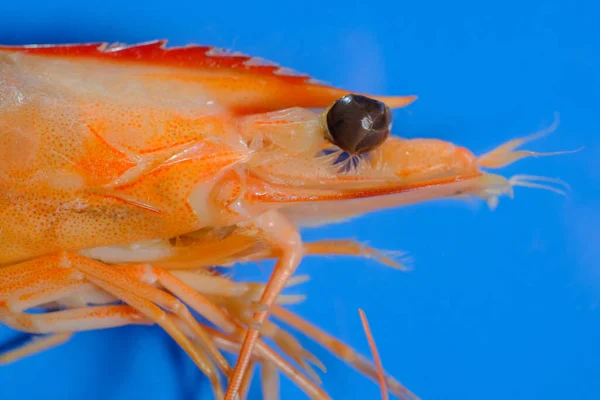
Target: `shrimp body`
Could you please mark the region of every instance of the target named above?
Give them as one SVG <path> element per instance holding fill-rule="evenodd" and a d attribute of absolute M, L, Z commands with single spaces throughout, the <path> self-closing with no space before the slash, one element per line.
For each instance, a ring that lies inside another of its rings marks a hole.
<path fill-rule="evenodd" d="M 494 202 L 498 195 L 511 192 L 513 186 L 535 184 L 486 173 L 481 169 L 501 167 L 529 154 L 512 151 L 527 139 L 515 140 L 480 158 L 461 146 L 438 140 L 389 137 L 381 146 L 349 163 L 339 162 L 341 151 L 329 139 L 319 111 L 347 93 L 243 56 L 225 55 L 207 47 L 164 48 L 164 42 L 152 42 L 130 47 L 97 45 L 0 47 L 0 266 L 0 321 L 22 331 L 65 335 L 75 331 L 140 323 L 157 323 L 173 337 L 211 379 L 216 397 L 231 399 L 246 386 L 254 363 L 264 363 L 271 383 L 274 370 L 286 371 L 312 397 L 327 397 L 314 383 L 301 377 L 260 340 L 263 336 L 283 338 L 283 333 L 268 321 L 268 311 L 252 312 L 251 302 L 259 301 L 281 319 L 293 323 L 339 353 L 335 340 L 277 307 L 281 293 L 304 256 L 312 252 L 357 253 L 354 243 L 304 244 L 296 228 L 342 220 L 375 210 L 444 197 L 475 195 Z M 208 267 L 272 257 L 279 261 L 268 284 L 254 292 L 207 271 Z M 373 98 L 394 108 L 409 105 L 415 96 Z M 47 306 L 55 318 L 47 321 L 24 312 L 32 306 Z M 197 324 L 183 303 L 207 317 L 219 330 Z M 240 353 L 233 371 L 219 353 L 224 348 Z M 348 361 L 376 380 L 378 372 L 357 357 Z M 390 378 L 388 385 L 397 396 L 409 398 L 413 395 Z M 222 392 L 218 369 L 230 379 L 227 393 Z M 204 284 L 218 282 L 217 298 Z M 299 364 L 307 355 L 294 346 Z M 225 291 L 230 301 L 221 302 Z"/>

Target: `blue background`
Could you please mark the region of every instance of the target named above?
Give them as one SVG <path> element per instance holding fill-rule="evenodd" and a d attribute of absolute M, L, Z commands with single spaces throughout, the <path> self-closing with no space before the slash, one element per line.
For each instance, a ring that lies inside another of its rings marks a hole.
<path fill-rule="evenodd" d="M 408 251 L 413 258 L 413 271 L 403 274 L 370 261 L 342 258 L 305 260 L 299 271 L 313 278 L 300 289 L 310 297 L 294 310 L 369 355 L 357 310 L 361 306 L 369 317 L 385 367 L 424 400 L 449 399 L 600 399 L 600 246 L 600 56 L 599 7 L 591 1 L 481 1 L 423 2 L 384 1 L 224 2 L 161 2 L 148 0 L 141 2 L 2 2 L 0 9 L 0 43 L 13 44 L 103 41 L 136 42 L 167 37 L 173 46 L 194 42 L 225 47 L 266 58 L 350 90 L 390 94 L 419 94 L 417 103 L 395 114 L 395 133 L 407 137 L 434 137 L 459 143 L 479 154 L 510 138 L 526 135 L 550 124 L 556 111 L 562 120 L 557 132 L 528 147 L 543 151 L 585 148 L 577 154 L 521 161 L 505 170 L 505 174 L 526 173 L 562 178 L 573 187 L 567 198 L 545 191 L 517 188 L 514 201 L 503 197 L 497 210 L 491 213 L 483 204 L 439 201 L 376 213 L 342 224 L 304 232 L 306 240 L 322 238 L 358 238 L 380 248 Z M 0 369 L 0 399 L 66 398 L 73 399 L 197 399 L 210 397 L 206 382 L 183 353 L 157 328 L 140 327 L 79 334 L 66 346 Z M 323 385 L 335 399 L 378 399 L 378 387 L 304 338 L 303 343 L 329 366 Z M 283 399 L 303 398 L 302 393 L 286 380 L 282 381 Z M 266 276 L 257 267 L 247 266 L 237 272 L 239 277 Z M 0 327 L 0 340 L 13 338 L 14 332 Z"/>

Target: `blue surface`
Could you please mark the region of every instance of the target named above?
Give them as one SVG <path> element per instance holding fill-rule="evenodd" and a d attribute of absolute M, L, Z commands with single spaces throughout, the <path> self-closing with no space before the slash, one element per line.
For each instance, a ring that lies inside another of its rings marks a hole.
<path fill-rule="evenodd" d="M 0 42 L 8 44 L 96 41 L 135 42 L 167 37 L 173 46 L 193 42 L 221 46 L 266 58 L 351 90 L 392 94 L 418 93 L 420 100 L 408 109 L 396 113 L 395 133 L 409 137 L 435 137 L 463 144 L 479 154 L 510 138 L 526 135 L 550 124 L 557 110 L 562 121 L 557 132 L 529 147 L 543 151 L 585 148 L 577 154 L 521 161 L 504 172 L 557 176 L 573 187 L 567 198 L 549 192 L 518 188 L 514 201 L 503 197 L 496 211 L 459 202 L 435 202 L 372 214 L 345 224 L 305 232 L 306 239 L 350 237 L 368 241 L 375 247 L 408 251 L 413 258 L 413 272 L 399 273 L 367 260 L 307 258 L 299 270 L 313 277 L 302 289 L 310 298 L 294 310 L 369 355 L 356 308 L 363 307 L 369 318 L 386 368 L 425 400 L 450 399 L 562 399 L 595 400 L 600 398 L 600 246 L 600 56 L 599 7 L 590 1 L 536 1 L 370 2 L 366 5 L 358 1 L 256 2 L 190 2 L 177 4 L 147 0 L 143 2 L 77 2 L 2 2 L 0 9 Z M 80 334 L 66 346 L 0 369 L 0 399 L 198 399 L 210 397 L 209 387 L 182 352 L 157 328 L 132 328 Z M 303 343 L 329 366 L 323 385 L 335 399 L 372 399 L 378 397 L 378 387 L 309 341 Z M 304 397 L 286 380 L 282 381 L 284 400 Z M 259 269 L 249 265 L 239 276 L 257 276 Z M 12 338 L 13 332 L 0 327 L 0 340 Z"/>

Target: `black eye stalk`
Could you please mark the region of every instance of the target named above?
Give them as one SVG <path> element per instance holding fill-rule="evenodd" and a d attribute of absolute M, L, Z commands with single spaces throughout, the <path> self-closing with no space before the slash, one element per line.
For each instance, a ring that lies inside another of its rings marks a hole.
<path fill-rule="evenodd" d="M 380 146 L 389 137 L 392 125 L 392 113 L 389 107 L 381 102 L 361 95 L 349 94 L 339 99 L 321 115 L 321 123 L 326 133 L 326 137 L 329 141 L 343 150 L 353 155 L 366 153 Z"/>

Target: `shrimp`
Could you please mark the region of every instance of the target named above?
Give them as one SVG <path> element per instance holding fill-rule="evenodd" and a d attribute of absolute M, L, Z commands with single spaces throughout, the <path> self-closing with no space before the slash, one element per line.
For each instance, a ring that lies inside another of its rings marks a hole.
<path fill-rule="evenodd" d="M 369 96 L 338 89 L 254 58 L 201 46 L 167 48 L 164 40 L 130 46 L 97 44 L 0 46 L 0 322 L 20 331 L 51 335 L 1 356 L 6 363 L 64 343 L 76 332 L 141 324 L 160 325 L 209 379 L 215 398 L 231 400 L 246 395 L 255 366 L 261 365 L 264 389 L 277 392 L 277 372 L 285 374 L 312 398 L 327 398 L 311 365 L 324 366 L 269 316 L 296 328 L 377 382 L 383 373 L 355 351 L 282 306 L 303 300 L 283 290 L 305 278 L 294 275 L 304 256 L 330 254 L 372 257 L 392 266 L 402 267 L 387 255 L 352 241 L 302 242 L 299 228 L 343 221 L 368 212 L 441 198 L 478 197 L 495 206 L 500 195 L 512 195 L 513 186 L 526 186 L 557 190 L 552 179 L 525 175 L 507 178 L 483 170 L 500 168 L 524 157 L 554 154 L 517 150 L 521 145 L 542 135 L 515 139 L 480 157 L 463 147 L 440 140 L 401 138 L 392 134 L 392 110 L 411 104 L 417 96 Z M 233 281 L 219 269 L 268 258 L 277 260 L 267 284 Z M 386 387 L 400 399 L 417 398 L 393 378 L 385 374 Z M 233 368 L 223 355 L 223 351 L 238 354 Z M 265 343 L 265 338 L 273 339 L 281 353 Z M 44 308 L 43 314 L 26 313 L 32 308 Z M 199 323 L 193 312 L 205 318 L 208 323 Z"/>

